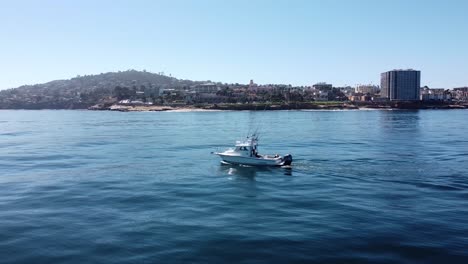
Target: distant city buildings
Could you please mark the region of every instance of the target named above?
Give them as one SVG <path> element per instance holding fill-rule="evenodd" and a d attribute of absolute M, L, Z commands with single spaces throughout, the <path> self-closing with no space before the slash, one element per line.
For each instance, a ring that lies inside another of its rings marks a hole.
<path fill-rule="evenodd" d="M 353 87 L 349 86 L 345 86 L 343 87 L 335 87 L 338 89 L 346 95 L 351 95 L 356 92 L 356 89 Z"/>
<path fill-rule="evenodd" d="M 392 70 L 381 74 L 381 86 L 374 85 L 340 86 L 334 86 L 330 83 L 320 82 L 310 86 L 293 86 L 289 84 L 258 84 L 251 80 L 245 84 L 233 83 L 225 83 L 208 81 L 198 82 L 186 80 L 179 80 L 162 76 L 154 76 L 150 73 L 131 71 L 73 78 L 70 80 L 56 81 L 38 85 L 25 86 L 15 89 L 0 91 L 0 108 L 24 108 L 29 109 L 45 107 L 55 108 L 83 107 L 96 104 L 107 104 L 114 101 L 123 105 L 158 105 L 175 104 L 186 105 L 211 103 L 250 104 L 259 103 L 278 104 L 285 103 L 289 104 L 310 103 L 315 101 L 354 102 L 358 105 L 391 105 L 400 101 L 420 101 L 424 103 L 437 105 L 450 104 L 465 104 L 468 108 L 468 87 L 460 87 L 451 89 L 439 88 L 420 87 L 420 71 L 412 70 Z"/>
<path fill-rule="evenodd" d="M 218 85 L 215 83 L 210 82 L 206 82 L 206 83 L 194 85 L 195 86 L 190 87 L 190 90 L 199 93 L 215 93 L 220 90 L 219 89 Z"/>
<path fill-rule="evenodd" d="M 442 88 L 430 88 L 426 86 L 420 89 L 420 100 L 425 101 L 448 101 L 452 99 L 452 95 L 450 91 L 446 89 Z"/>
<path fill-rule="evenodd" d="M 468 92 L 468 87 L 459 87 L 457 88 L 452 89 L 455 91 Z"/>
<path fill-rule="evenodd" d="M 420 71 L 409 69 L 407 70 L 394 70 L 382 73 L 381 76 L 381 97 L 387 98 L 392 101 L 396 101 L 400 100 L 405 101 L 413 101 L 420 100 Z"/>
<path fill-rule="evenodd" d="M 468 101 L 468 87 L 458 87 L 453 89 L 452 95 L 454 99 L 460 101 L 464 101 L 464 102 Z"/>
<path fill-rule="evenodd" d="M 358 85 L 356 88 L 356 93 L 368 94 L 373 95 L 379 92 L 380 90 L 379 86 L 373 85 Z"/>

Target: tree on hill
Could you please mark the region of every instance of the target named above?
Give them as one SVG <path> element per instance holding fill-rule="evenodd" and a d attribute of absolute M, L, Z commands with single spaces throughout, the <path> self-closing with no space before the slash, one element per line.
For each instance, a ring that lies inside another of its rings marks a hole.
<path fill-rule="evenodd" d="M 116 86 L 114 90 L 114 95 L 119 101 L 121 100 L 128 99 L 133 95 L 133 91 L 126 87 L 124 87 Z"/>

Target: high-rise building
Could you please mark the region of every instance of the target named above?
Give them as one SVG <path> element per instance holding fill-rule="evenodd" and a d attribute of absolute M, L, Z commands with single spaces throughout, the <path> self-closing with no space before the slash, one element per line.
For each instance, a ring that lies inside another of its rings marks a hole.
<path fill-rule="evenodd" d="M 381 96 L 389 99 L 390 100 L 404 100 L 411 101 L 420 100 L 420 71 L 409 69 L 407 70 L 394 70 L 382 73 L 381 76 Z"/>

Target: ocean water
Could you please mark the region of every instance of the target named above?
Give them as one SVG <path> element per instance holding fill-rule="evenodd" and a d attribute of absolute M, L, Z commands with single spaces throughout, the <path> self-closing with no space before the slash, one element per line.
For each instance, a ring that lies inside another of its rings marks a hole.
<path fill-rule="evenodd" d="M 130 113 L 81 111 L 0 111 L 0 263 L 365 263 L 468 263 L 468 110 L 384 111 L 149 112 Z M 209 152 L 228 147 L 254 129 L 260 130 L 260 153 L 292 153 L 294 160 L 292 168 L 258 168 L 221 165 L 219 158 Z"/>

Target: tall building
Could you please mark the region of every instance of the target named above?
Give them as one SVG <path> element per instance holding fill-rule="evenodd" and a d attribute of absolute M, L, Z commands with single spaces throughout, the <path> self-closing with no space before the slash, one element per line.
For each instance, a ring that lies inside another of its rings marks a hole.
<path fill-rule="evenodd" d="M 404 100 L 411 101 L 420 100 L 420 71 L 409 69 L 407 70 L 394 70 L 382 73 L 381 76 L 381 96 L 389 99 L 390 100 Z"/>

